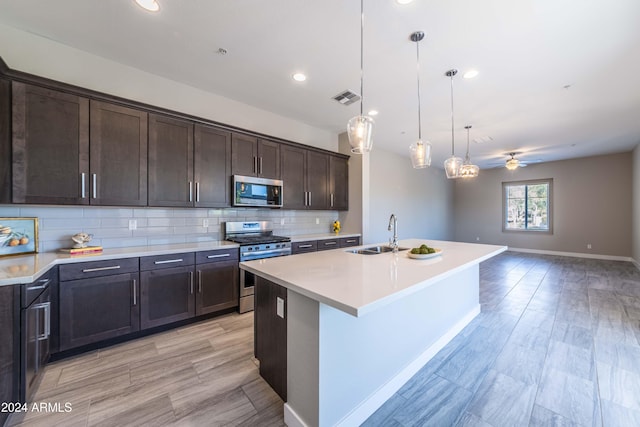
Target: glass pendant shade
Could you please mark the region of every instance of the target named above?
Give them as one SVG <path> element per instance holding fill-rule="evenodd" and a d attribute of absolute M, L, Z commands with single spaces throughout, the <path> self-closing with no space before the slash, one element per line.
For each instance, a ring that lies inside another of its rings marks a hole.
<path fill-rule="evenodd" d="M 352 152 L 358 154 L 366 153 L 371 151 L 373 143 L 373 131 L 375 123 L 371 117 L 364 115 L 359 115 L 350 119 L 347 125 L 347 133 Z"/>
<path fill-rule="evenodd" d="M 460 169 L 464 161 L 460 158 L 455 156 L 453 156 L 444 161 L 444 166 L 446 174 L 448 179 L 455 179 L 460 177 Z"/>
<path fill-rule="evenodd" d="M 422 140 L 418 140 L 418 141 L 410 146 L 410 153 L 411 161 L 413 168 L 419 169 L 428 167 L 431 163 L 431 152 L 432 146 L 429 141 L 423 142 Z"/>
<path fill-rule="evenodd" d="M 465 161 L 460 169 L 460 177 L 463 178 L 473 178 L 478 176 L 479 174 L 479 167 L 476 165 L 471 164 L 469 160 L 469 162 Z"/>
<path fill-rule="evenodd" d="M 516 159 L 512 157 L 512 158 L 507 160 L 505 166 L 508 170 L 514 170 L 518 168 L 519 164 L 519 160 Z"/>

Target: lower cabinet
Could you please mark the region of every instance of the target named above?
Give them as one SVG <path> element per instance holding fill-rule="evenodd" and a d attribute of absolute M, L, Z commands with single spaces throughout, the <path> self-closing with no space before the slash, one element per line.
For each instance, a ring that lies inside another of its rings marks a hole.
<path fill-rule="evenodd" d="M 359 246 L 360 244 L 360 239 L 359 235 L 354 237 L 344 237 L 339 239 L 339 247 L 343 248 L 344 247 Z"/>
<path fill-rule="evenodd" d="M 19 392 L 20 365 L 19 361 L 20 349 L 19 345 L 20 337 L 20 286 L 0 286 L 0 337 L 2 337 L 2 343 L 0 346 L 0 403 L 4 402 L 9 403 L 18 401 Z M 9 415 L 9 412 L 0 411 L 0 426 L 4 424 Z"/>
<path fill-rule="evenodd" d="M 140 321 L 142 330 L 194 317 L 195 313 L 194 286 L 194 264 L 187 266 L 165 268 L 149 271 L 140 272 L 141 284 L 141 310 Z"/>
<path fill-rule="evenodd" d="M 59 350 L 62 351 L 135 332 L 140 329 L 139 305 L 140 307 L 138 264 L 138 258 L 101 261 L 64 265 L 60 266 L 59 303 Z"/>
<path fill-rule="evenodd" d="M 220 310 L 237 307 L 239 303 L 239 282 L 238 259 L 238 249 L 232 250 L 224 250 L 205 252 L 200 252 L 196 254 L 196 261 L 197 289 L 195 302 L 196 304 L 196 315 L 202 315 L 212 313 Z"/>
<path fill-rule="evenodd" d="M 256 276 L 254 328 L 255 356 L 260 362 L 260 374 L 284 401 L 287 401 L 287 289 L 261 277 Z"/>

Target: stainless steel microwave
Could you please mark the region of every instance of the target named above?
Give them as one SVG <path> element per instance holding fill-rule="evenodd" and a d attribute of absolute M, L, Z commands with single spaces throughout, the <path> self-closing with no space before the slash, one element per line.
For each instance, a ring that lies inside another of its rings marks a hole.
<path fill-rule="evenodd" d="M 282 207 L 283 182 L 279 180 L 233 175 L 233 206 L 258 207 L 266 207 L 275 208 Z"/>

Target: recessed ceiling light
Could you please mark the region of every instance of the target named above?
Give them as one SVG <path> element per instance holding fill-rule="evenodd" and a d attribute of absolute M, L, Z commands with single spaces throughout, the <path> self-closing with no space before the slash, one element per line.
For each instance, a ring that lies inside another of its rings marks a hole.
<path fill-rule="evenodd" d="M 477 70 L 473 69 L 468 71 L 463 74 L 463 78 L 468 79 L 470 79 L 476 77 L 479 73 Z"/>
<path fill-rule="evenodd" d="M 368 115 L 373 116 L 375 116 L 379 114 L 380 113 L 376 110 L 370 110 L 368 113 Z"/>
<path fill-rule="evenodd" d="M 292 77 L 295 81 L 302 82 L 306 80 L 307 78 L 305 74 L 301 73 L 296 73 L 292 75 Z"/>
<path fill-rule="evenodd" d="M 158 0 L 135 0 L 136 3 L 141 7 L 148 11 L 155 12 L 159 11 L 160 7 L 158 2 L 156 1 Z"/>
<path fill-rule="evenodd" d="M 397 3 L 403 5 L 405 5 L 410 3 L 414 0 L 396 0 Z"/>

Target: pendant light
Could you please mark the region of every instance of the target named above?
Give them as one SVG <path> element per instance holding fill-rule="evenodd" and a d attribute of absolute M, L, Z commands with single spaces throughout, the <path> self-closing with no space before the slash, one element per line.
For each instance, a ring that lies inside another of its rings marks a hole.
<path fill-rule="evenodd" d="M 454 115 L 453 92 L 453 78 L 457 73 L 457 69 L 451 69 L 444 74 L 451 78 L 451 120 L 452 126 L 451 130 L 452 140 L 452 156 L 446 160 L 445 160 L 444 164 L 446 175 L 448 179 L 455 179 L 460 177 L 460 169 L 462 165 L 463 161 L 461 158 L 455 156 L 454 135 Z"/>
<path fill-rule="evenodd" d="M 472 126 L 468 125 L 464 127 L 467 131 L 467 149 L 465 159 L 463 164 L 460 170 L 460 177 L 465 178 L 476 178 L 479 174 L 479 168 L 477 165 L 473 165 L 470 160 L 469 149 L 469 133 Z"/>
<path fill-rule="evenodd" d="M 520 163 L 519 160 L 514 157 L 517 154 L 515 152 L 509 153 L 508 154 L 512 157 L 506 161 L 505 166 L 508 170 L 514 170 L 518 168 Z"/>
<path fill-rule="evenodd" d="M 431 152 L 432 146 L 430 142 L 422 140 L 421 129 L 421 110 L 420 87 L 420 68 L 419 47 L 419 43 L 424 37 L 424 32 L 418 31 L 411 34 L 410 39 L 416 43 L 417 61 L 417 78 L 418 100 L 418 141 L 410 146 L 410 155 L 413 168 L 419 169 L 428 167 L 431 163 Z"/>
<path fill-rule="evenodd" d="M 361 20 L 360 43 L 360 101 L 360 115 L 354 117 L 350 119 L 347 125 L 347 132 L 349 141 L 351 148 L 351 152 L 358 154 L 366 153 L 371 151 L 373 142 L 373 136 L 374 120 L 369 116 L 363 115 L 363 100 L 364 96 L 363 91 L 363 42 L 364 20 L 364 0 L 361 0 Z"/>

